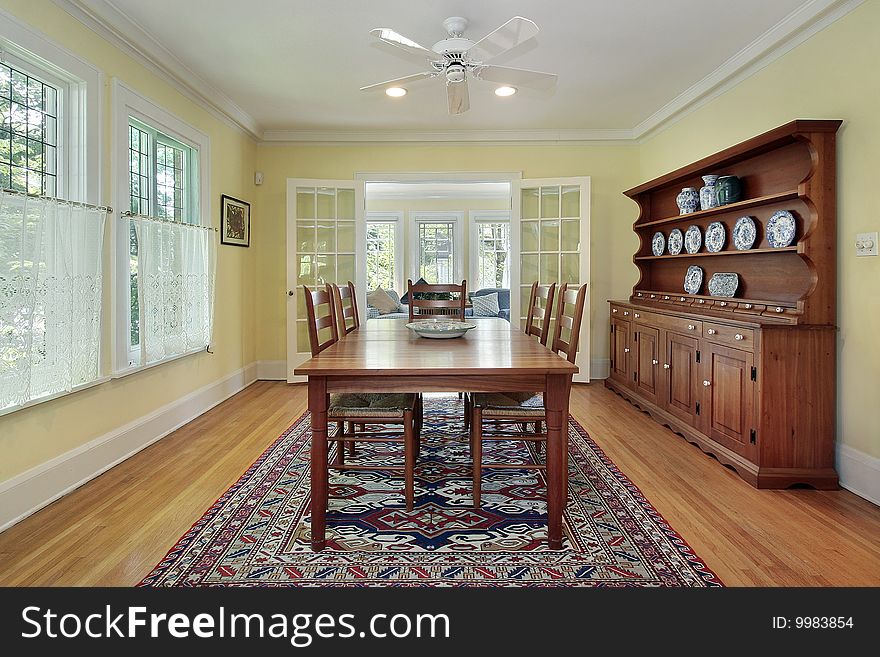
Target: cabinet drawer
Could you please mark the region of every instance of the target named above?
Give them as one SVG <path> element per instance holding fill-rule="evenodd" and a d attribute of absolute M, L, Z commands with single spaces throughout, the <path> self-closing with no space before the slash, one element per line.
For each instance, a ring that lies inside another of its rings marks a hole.
<path fill-rule="evenodd" d="M 680 334 L 697 337 L 702 334 L 704 322 L 687 318 L 676 317 L 665 315 L 655 315 L 652 321 L 655 325 L 661 328 L 674 331 Z"/>
<path fill-rule="evenodd" d="M 726 345 L 740 349 L 753 350 L 755 342 L 755 334 L 753 330 L 744 328 L 708 322 L 703 322 L 703 337 L 707 340 Z"/>
<path fill-rule="evenodd" d="M 615 319 L 625 320 L 629 321 L 633 319 L 633 309 L 621 306 L 615 304 L 611 304 L 611 317 Z"/>

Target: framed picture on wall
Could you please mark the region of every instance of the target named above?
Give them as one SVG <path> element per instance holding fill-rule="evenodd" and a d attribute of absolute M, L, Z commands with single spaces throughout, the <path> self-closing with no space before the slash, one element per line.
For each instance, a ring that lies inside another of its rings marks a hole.
<path fill-rule="evenodd" d="M 221 195 L 221 224 L 220 228 L 221 238 L 221 244 L 249 247 L 250 234 L 250 204 L 235 198 L 225 195 Z"/>

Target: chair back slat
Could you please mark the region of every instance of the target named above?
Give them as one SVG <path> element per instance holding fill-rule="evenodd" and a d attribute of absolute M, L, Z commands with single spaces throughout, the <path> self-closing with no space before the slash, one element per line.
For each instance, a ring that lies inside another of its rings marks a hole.
<path fill-rule="evenodd" d="M 465 279 L 460 285 L 450 284 L 413 284 L 411 280 L 407 280 L 410 322 L 420 317 L 429 316 L 434 317 L 438 316 L 463 321 L 465 314 L 465 304 L 467 296 L 467 287 Z M 428 299 L 416 298 L 419 294 L 452 293 L 458 297 L 447 300 Z"/>
<path fill-rule="evenodd" d="M 532 285 L 525 330 L 527 335 L 538 337 L 541 344 L 546 346 L 549 334 L 551 310 L 555 294 L 556 284 L 540 286 L 536 280 Z"/>
<path fill-rule="evenodd" d="M 557 302 L 557 313 L 553 339 L 551 345 L 552 350 L 558 354 L 564 353 L 568 361 L 574 363 L 578 352 L 581 324 L 585 302 L 587 283 L 577 288 L 569 288 L 567 284 L 563 284 L 560 289 Z M 568 342 L 562 339 L 561 334 L 563 327 L 570 329 Z"/>
<path fill-rule="evenodd" d="M 334 284 L 327 284 L 327 290 L 333 294 L 338 326 L 338 335 L 341 337 L 359 328 L 359 318 L 355 288 L 352 282 L 348 281 L 347 285 L 341 287 Z"/>
<path fill-rule="evenodd" d="M 327 290 L 313 290 L 304 285 L 305 301 L 311 352 L 313 357 L 339 340 L 339 336 L 333 294 Z M 331 336 L 323 342 L 319 342 L 319 333 L 323 328 L 331 328 Z"/>

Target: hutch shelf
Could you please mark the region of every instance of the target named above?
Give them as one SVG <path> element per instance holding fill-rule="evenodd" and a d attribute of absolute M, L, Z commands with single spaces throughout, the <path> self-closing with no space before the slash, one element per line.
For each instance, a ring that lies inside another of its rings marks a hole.
<path fill-rule="evenodd" d="M 839 120 L 796 120 L 625 192 L 642 210 L 633 227 L 640 245 L 633 259 L 640 273 L 629 300 L 611 300 L 611 373 L 605 385 L 738 472 L 743 479 L 760 488 L 784 488 L 801 483 L 826 490 L 839 485 L 834 463 L 836 340 L 836 258 L 835 141 Z M 680 216 L 675 198 L 683 187 L 700 187 L 702 174 L 737 175 L 742 183 L 742 201 Z M 723 223 L 727 237 L 722 250 L 654 256 L 651 249 L 652 235 L 697 225 L 702 233 L 712 221 Z M 764 231 L 767 221 L 777 210 L 788 210 L 796 219 L 795 241 L 788 247 L 772 248 Z M 737 272 L 740 281 L 735 297 L 709 296 L 706 283 L 715 272 Z M 741 216 L 751 216 L 758 229 L 753 249 L 736 251 L 732 238 L 733 225 Z M 700 294 L 684 293 L 685 272 L 693 264 L 705 270 Z"/>

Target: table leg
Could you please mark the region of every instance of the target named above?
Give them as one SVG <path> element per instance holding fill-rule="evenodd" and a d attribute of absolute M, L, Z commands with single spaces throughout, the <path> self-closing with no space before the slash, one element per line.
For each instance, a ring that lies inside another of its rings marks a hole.
<path fill-rule="evenodd" d="M 311 546 L 314 551 L 323 550 L 326 544 L 326 513 L 328 502 L 328 441 L 327 418 L 328 401 L 326 377 L 309 377 L 308 386 L 308 404 L 311 417 L 311 426 L 312 438 L 310 458 L 311 486 Z"/>
<path fill-rule="evenodd" d="M 558 550 L 562 548 L 562 515 L 567 499 L 567 466 L 568 436 L 567 425 L 568 403 L 571 386 L 571 375 L 547 375 L 545 397 L 547 440 L 546 461 L 548 521 L 548 542 L 551 549 Z"/>

